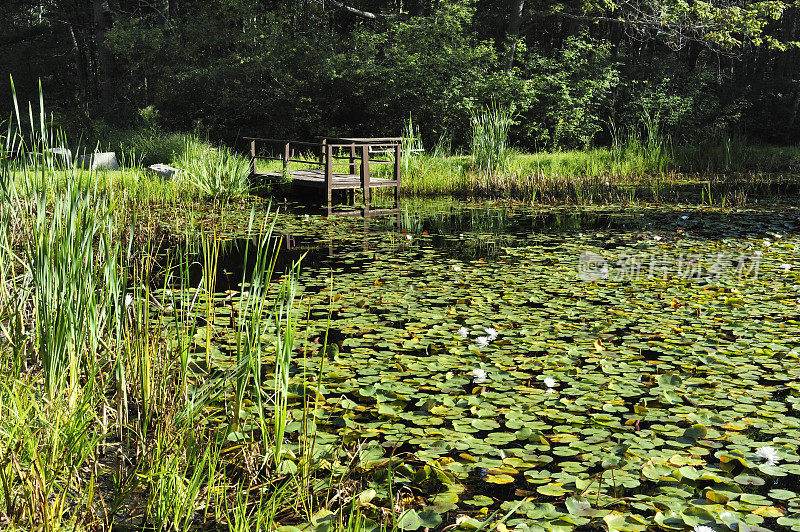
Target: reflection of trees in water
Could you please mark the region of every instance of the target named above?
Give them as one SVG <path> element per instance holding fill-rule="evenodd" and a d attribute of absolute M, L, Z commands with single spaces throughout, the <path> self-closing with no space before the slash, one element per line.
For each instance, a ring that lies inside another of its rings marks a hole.
<path fill-rule="evenodd" d="M 334 267 L 354 270 L 369 259 L 369 253 L 379 253 L 414 259 L 410 254 L 422 247 L 433 248 L 451 258 L 465 260 L 481 258 L 491 259 L 501 254 L 504 247 L 527 245 L 530 235 L 562 233 L 564 242 L 573 238 L 572 231 L 614 227 L 630 229 L 631 219 L 640 220 L 630 214 L 615 214 L 560 210 L 543 211 L 527 210 L 513 206 L 469 207 L 461 204 L 410 202 L 400 210 L 380 216 L 354 217 L 344 225 L 315 220 L 306 226 L 287 230 L 272 239 L 271 245 L 277 251 L 276 272 L 281 272 L 303 256 L 303 269 L 309 271 L 324 267 Z M 239 237 L 220 239 L 217 278 L 220 289 L 235 288 L 252 266 L 253 257 L 247 251 L 254 249 L 256 237 Z M 199 239 L 191 239 L 186 245 L 192 261 L 192 278 L 202 275 L 203 256 Z"/>

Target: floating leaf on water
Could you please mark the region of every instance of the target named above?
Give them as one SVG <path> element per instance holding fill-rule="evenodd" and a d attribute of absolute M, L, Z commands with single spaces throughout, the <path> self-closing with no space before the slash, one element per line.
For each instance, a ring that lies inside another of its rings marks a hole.
<path fill-rule="evenodd" d="M 489 474 L 484 477 L 484 481 L 489 483 L 496 484 L 509 484 L 514 483 L 515 480 L 513 476 L 506 474 Z"/>
<path fill-rule="evenodd" d="M 797 494 L 795 492 L 783 489 L 773 489 L 769 491 L 768 496 L 774 499 L 785 501 L 786 500 L 792 499 L 797 497 Z"/>
<path fill-rule="evenodd" d="M 621 532 L 641 532 L 647 529 L 646 522 L 641 518 L 635 515 L 626 515 L 616 512 L 612 512 L 604 517 L 603 520 L 610 532 L 618 531 Z"/>
<path fill-rule="evenodd" d="M 682 437 L 683 441 L 692 443 L 692 444 L 696 443 L 698 439 L 706 438 L 708 432 L 707 428 L 701 424 L 695 424 L 685 430 Z"/>
<path fill-rule="evenodd" d="M 563 484 L 552 483 L 536 487 L 536 491 L 542 495 L 554 497 L 558 497 L 568 493 L 566 489 L 562 488 Z"/>

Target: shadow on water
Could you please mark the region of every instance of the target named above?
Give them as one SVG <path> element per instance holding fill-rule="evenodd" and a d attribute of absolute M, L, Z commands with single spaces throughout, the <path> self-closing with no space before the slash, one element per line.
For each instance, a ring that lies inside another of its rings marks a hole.
<path fill-rule="evenodd" d="M 410 204 L 398 210 L 382 211 L 366 217 L 353 210 L 347 216 L 323 217 L 309 214 L 306 207 L 292 203 L 282 206 L 280 215 L 273 244 L 278 250 L 275 271 L 278 276 L 302 257 L 302 270 L 309 275 L 344 274 L 357 272 L 377 256 L 390 256 L 410 262 L 426 251 L 434 251 L 448 258 L 467 261 L 481 259 L 492 261 L 506 248 L 526 246 L 546 239 L 547 246 L 558 246 L 590 233 L 601 233 L 597 245 L 607 248 L 616 242 L 609 235 L 656 233 L 702 239 L 763 235 L 773 232 L 791 233 L 800 230 L 800 219 L 792 212 L 717 212 L 708 210 L 636 209 L 621 207 L 599 210 L 578 208 L 538 210 L 516 206 L 477 206 L 461 203 L 441 202 L 433 206 Z M 220 242 L 217 270 L 217 290 L 238 290 L 240 282 L 252 272 L 255 241 L 234 234 Z M 195 262 L 190 270 L 190 282 L 196 285 L 202 277 L 202 254 L 197 251 L 191 259 Z"/>
<path fill-rule="evenodd" d="M 357 272 L 378 254 L 412 261 L 422 246 L 460 260 L 493 259 L 504 247 L 524 245 L 531 235 L 546 233 L 564 233 L 564 240 L 572 238 L 571 233 L 580 230 L 628 230 L 631 222 L 612 215 L 582 212 L 525 214 L 506 209 L 462 209 L 444 213 L 414 213 L 407 210 L 385 216 L 352 218 L 335 232 L 323 232 L 326 221 L 317 222 L 302 230 L 286 231 L 274 238 L 271 244 L 278 251 L 274 270 L 278 276 L 302 257 L 302 271 L 323 274 L 325 270 L 340 273 Z M 220 241 L 216 275 L 218 291 L 237 290 L 242 280 L 251 274 L 255 261 L 254 253 L 256 238 L 234 238 Z M 202 279 L 203 255 L 197 250 L 192 257 L 193 263 L 190 269 L 189 282 L 196 286 Z"/>

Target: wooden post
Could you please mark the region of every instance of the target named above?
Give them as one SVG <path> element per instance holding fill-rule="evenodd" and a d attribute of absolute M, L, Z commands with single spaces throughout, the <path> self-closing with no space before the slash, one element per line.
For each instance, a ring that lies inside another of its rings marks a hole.
<path fill-rule="evenodd" d="M 256 164 L 256 141 L 252 139 L 250 143 L 251 171 L 251 178 L 253 178 L 256 174 L 257 169 Z"/>
<path fill-rule="evenodd" d="M 368 212 L 370 204 L 370 180 L 369 157 L 369 147 L 366 143 L 361 146 L 361 171 L 360 169 L 361 184 L 363 192 L 365 208 Z"/>
<path fill-rule="evenodd" d="M 356 174 L 356 151 L 355 146 L 356 145 L 352 144 L 349 149 L 350 153 L 349 156 L 350 168 L 349 166 L 351 176 Z"/>
<path fill-rule="evenodd" d="M 394 195 L 395 201 L 395 207 L 398 208 L 399 206 L 400 185 L 401 173 L 401 168 L 402 148 L 400 143 L 395 144 L 394 176 L 395 184 L 395 191 Z"/>
<path fill-rule="evenodd" d="M 290 174 L 289 173 L 289 169 L 290 147 L 290 142 L 287 141 L 284 145 L 283 162 L 283 170 L 284 178 L 288 178 Z"/>
<path fill-rule="evenodd" d="M 319 159 L 320 164 L 323 164 L 326 153 L 327 140 L 328 139 L 323 137 L 321 140 Z"/>
<path fill-rule="evenodd" d="M 325 173 L 326 193 L 328 216 L 332 215 L 332 182 L 333 178 L 332 163 L 332 147 L 323 140 L 324 146 L 324 163 Z"/>

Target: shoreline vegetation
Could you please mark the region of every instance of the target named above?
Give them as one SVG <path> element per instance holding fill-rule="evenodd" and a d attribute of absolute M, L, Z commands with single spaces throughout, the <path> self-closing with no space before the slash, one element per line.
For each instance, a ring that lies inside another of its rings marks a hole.
<path fill-rule="evenodd" d="M 599 148 L 587 151 L 526 153 L 511 149 L 506 155 L 503 167 L 488 171 L 479 167 L 471 154 L 414 153 L 403 160 L 401 193 L 406 197 L 448 195 L 464 198 L 509 199 L 538 203 L 596 204 L 644 201 L 659 202 L 691 202 L 722 205 L 742 205 L 754 200 L 772 200 L 799 191 L 800 148 L 792 146 L 780 147 L 739 144 L 715 146 L 702 149 L 695 147 L 658 148 L 657 153 L 634 143 L 623 149 Z M 181 149 L 160 155 L 161 159 L 131 150 L 120 170 L 102 170 L 92 173 L 101 187 L 114 188 L 137 200 L 172 203 L 218 198 L 242 197 L 250 193 L 281 198 L 289 192 L 289 181 L 248 183 L 249 161 L 229 148 L 215 146 L 192 135 L 175 135 Z M 161 160 L 180 169 L 183 175 L 166 180 L 143 167 L 144 160 Z M 281 171 L 281 163 L 259 161 L 258 172 Z M 90 175 L 89 171 L 75 168 L 75 176 Z M 290 170 L 301 168 L 301 164 L 291 163 Z M 385 191 L 373 191 L 377 198 Z M 301 156 L 313 159 L 313 153 Z"/>
<path fill-rule="evenodd" d="M 681 144 L 662 134 L 654 120 L 644 120 L 641 132 L 634 129 L 613 135 L 611 146 L 580 150 L 530 153 L 510 145 L 509 134 L 515 118 L 508 110 L 492 104 L 470 114 L 471 142 L 467 148 L 455 150 L 443 138 L 425 151 L 417 125 L 409 118 L 403 128 L 402 194 L 408 197 L 445 195 L 476 198 L 501 198 L 543 203 L 594 204 L 643 201 L 660 202 L 691 202 L 722 205 L 743 205 L 750 201 L 769 200 L 798 191 L 800 147 L 749 144 L 743 137 L 731 136 L 701 144 Z M 214 144 L 195 134 L 163 131 L 157 124 L 157 113 L 149 108 L 142 112 L 143 127 L 137 131 L 112 130 L 104 143 L 95 142 L 95 151 L 113 150 L 123 162 L 119 171 L 100 171 L 102 186 L 117 188 L 138 199 L 155 199 L 168 202 L 242 197 L 249 194 L 286 196 L 288 181 L 249 183 L 250 159 L 228 146 Z M 164 180 L 145 168 L 157 162 L 179 168 L 179 175 Z M 283 172 L 281 161 L 258 161 L 257 172 Z M 300 159 L 316 160 L 315 153 L 297 154 Z M 68 146 L 67 136 L 59 134 L 59 146 Z M 289 171 L 305 167 L 299 163 L 290 163 Z M 389 167 L 377 167 L 377 177 Z M 93 150 L 75 149 L 76 155 Z M 385 191 L 374 191 L 378 200 Z M 85 171 L 75 168 L 77 175 Z"/>

